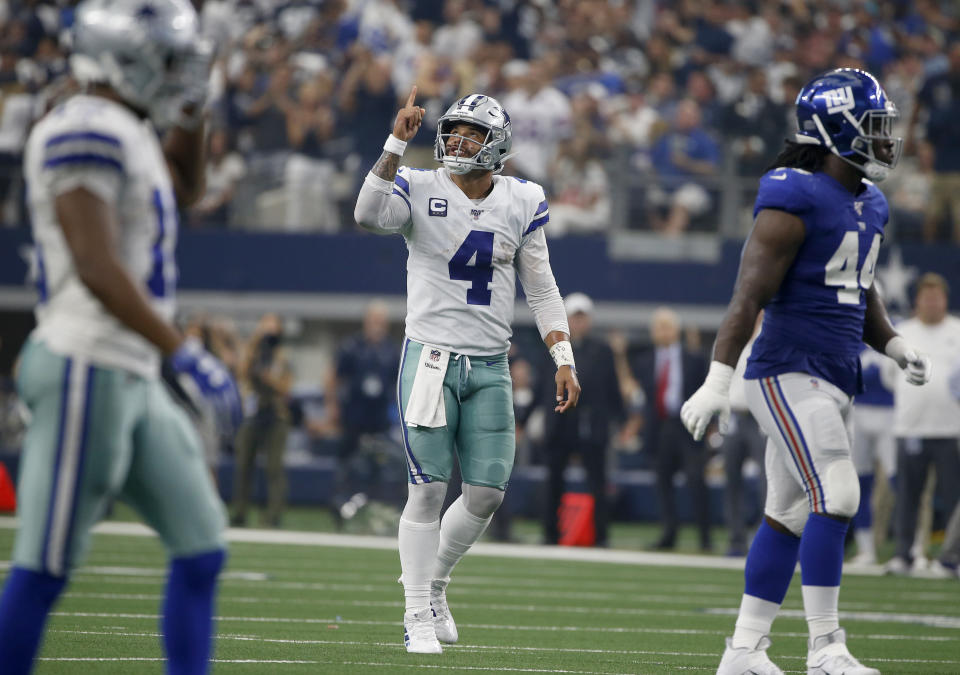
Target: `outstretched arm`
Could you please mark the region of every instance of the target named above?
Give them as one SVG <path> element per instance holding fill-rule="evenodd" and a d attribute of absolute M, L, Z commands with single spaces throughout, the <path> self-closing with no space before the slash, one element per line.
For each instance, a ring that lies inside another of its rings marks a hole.
<path fill-rule="evenodd" d="M 385 234 L 397 232 L 410 220 L 411 210 L 409 201 L 410 195 L 403 193 L 401 189 L 395 189 L 394 183 L 407 142 L 414 137 L 421 125 L 425 109 L 414 105 L 417 89 L 414 85 L 408 98 L 406 106 L 398 112 L 393 131 L 384 146 L 384 151 L 367 176 L 358 196 L 354 214 L 357 223 L 363 228 L 376 233 Z"/>
<path fill-rule="evenodd" d="M 734 369 L 742 351 L 753 333 L 757 315 L 776 293 L 805 238 L 805 226 L 800 218 L 784 211 L 765 209 L 760 212 L 744 248 L 734 292 L 716 339 L 712 362 L 705 382 L 681 408 L 681 420 L 696 440 L 700 440 L 714 414 L 719 414 L 722 426 L 729 415 L 728 392 Z"/>

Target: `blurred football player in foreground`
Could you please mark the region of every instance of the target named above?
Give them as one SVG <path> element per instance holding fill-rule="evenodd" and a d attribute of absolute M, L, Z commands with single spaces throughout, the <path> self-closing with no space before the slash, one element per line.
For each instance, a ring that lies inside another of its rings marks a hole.
<path fill-rule="evenodd" d="M 88 546 L 90 530 L 114 498 L 129 502 L 161 537 L 171 558 L 161 621 L 169 674 L 194 675 L 208 672 L 216 580 L 225 558 L 225 512 L 206 468 L 200 440 L 185 411 L 176 405 L 159 379 L 161 358 L 168 357 L 186 392 L 213 405 L 225 429 L 239 422 L 239 395 L 229 372 L 195 340 L 186 340 L 173 323 L 177 207 L 191 204 L 203 193 L 203 106 L 209 67 L 209 50 L 199 38 L 196 12 L 187 0 L 88 0 L 77 9 L 71 70 L 81 90 L 55 107 L 34 128 L 25 147 L 25 168 L 37 261 L 37 326 L 21 353 L 18 388 L 33 417 L 24 444 L 19 480 L 19 525 L 13 553 L 13 565 L 0 600 L 0 669 L 6 675 L 28 674 L 40 644 L 47 615 Z M 155 127 L 167 130 L 161 146 Z"/>

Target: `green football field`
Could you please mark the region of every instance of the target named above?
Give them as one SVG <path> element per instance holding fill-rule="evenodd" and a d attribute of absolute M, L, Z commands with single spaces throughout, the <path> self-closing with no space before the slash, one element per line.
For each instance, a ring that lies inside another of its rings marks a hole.
<path fill-rule="evenodd" d="M 447 647 L 441 656 L 408 656 L 402 646 L 402 589 L 397 583 L 399 566 L 391 539 L 247 530 L 235 532 L 229 564 L 219 593 L 215 673 L 403 673 L 418 669 L 454 673 L 644 673 L 713 672 L 733 624 L 742 588 L 742 571 L 729 559 L 619 551 L 582 550 L 482 544 L 459 565 L 447 596 L 460 630 L 460 644 Z M 38 674 L 161 673 L 158 615 L 164 575 L 163 553 L 157 540 L 129 524 L 109 523 L 102 527 L 86 565 L 78 571 L 50 622 Z M 841 596 L 841 616 L 853 653 L 885 673 L 960 674 L 960 582 L 846 575 Z M 797 576 L 774 628 L 771 655 L 786 672 L 805 672 L 806 630 L 800 598 Z M 0 552 L 8 556 L 13 536 L 10 519 L 0 519 Z"/>

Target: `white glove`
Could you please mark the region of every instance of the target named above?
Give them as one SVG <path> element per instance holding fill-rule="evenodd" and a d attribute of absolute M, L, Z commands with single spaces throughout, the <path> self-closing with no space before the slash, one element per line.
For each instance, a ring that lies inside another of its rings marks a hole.
<path fill-rule="evenodd" d="M 719 421 L 722 432 L 726 427 L 730 416 L 729 390 L 734 371 L 733 367 L 713 360 L 703 385 L 683 404 L 680 414 L 683 424 L 697 442 L 701 440 L 710 421 L 715 414 L 719 414 Z"/>
<path fill-rule="evenodd" d="M 904 372 L 908 383 L 919 386 L 929 382 L 932 372 L 932 364 L 929 357 L 919 354 L 917 350 L 907 345 L 906 341 L 899 335 L 889 340 L 885 348 L 886 355 L 893 359 Z"/>

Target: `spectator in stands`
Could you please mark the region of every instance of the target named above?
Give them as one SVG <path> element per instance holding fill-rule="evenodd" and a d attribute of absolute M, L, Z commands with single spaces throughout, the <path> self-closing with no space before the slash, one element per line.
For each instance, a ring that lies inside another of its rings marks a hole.
<path fill-rule="evenodd" d="M 916 154 L 909 168 L 892 173 L 889 181 L 883 184 L 884 190 L 889 196 L 893 233 L 897 241 L 919 241 L 923 236 L 928 206 L 931 202 L 933 185 L 935 180 L 933 147 L 928 142 L 922 142 L 916 145 Z"/>
<path fill-rule="evenodd" d="M 593 154 L 596 144 L 594 135 L 587 130 L 582 134 L 578 134 L 562 147 L 558 160 L 551 168 L 551 181 L 553 185 L 553 195 L 550 202 L 551 220 L 551 233 L 556 237 L 568 232 L 582 233 L 603 232 L 609 228 L 611 213 L 610 188 L 606 171 L 597 156 Z"/>
<path fill-rule="evenodd" d="M 443 10 L 443 24 L 435 32 L 433 36 L 432 49 L 440 57 L 451 61 L 471 57 L 475 49 L 480 46 L 484 31 L 475 19 L 473 12 L 469 11 L 465 0 L 445 0 Z"/>
<path fill-rule="evenodd" d="M 640 86 L 637 91 L 632 91 L 616 99 L 609 107 L 609 115 L 607 127 L 608 143 L 616 150 L 626 150 L 630 155 L 630 166 L 639 171 L 646 171 L 650 169 L 650 159 L 649 152 L 652 144 L 658 134 L 658 130 L 665 127 L 648 94 Z"/>
<path fill-rule="evenodd" d="M 246 173 L 246 165 L 242 155 L 230 149 L 228 132 L 224 129 L 214 129 L 209 136 L 206 163 L 206 189 L 203 197 L 190 211 L 190 223 L 197 226 L 224 227 L 229 224 L 229 205 L 235 193 L 236 186 Z"/>
<path fill-rule="evenodd" d="M 549 184 L 549 166 L 555 159 L 562 143 L 570 139 L 573 128 L 572 113 L 568 97 L 552 85 L 552 75 L 549 62 L 542 59 L 529 62 L 512 61 L 504 66 L 510 89 L 502 101 L 505 108 L 510 111 L 513 133 L 513 157 L 510 163 L 516 174 L 544 184 Z"/>
<path fill-rule="evenodd" d="M 347 339 L 339 349 L 334 367 L 328 370 L 324 391 L 327 414 L 325 420 L 313 428 L 313 432 L 322 434 L 337 430 L 342 434 L 334 490 L 329 505 L 339 526 L 353 517 L 369 498 L 386 500 L 398 506 L 402 500 L 404 485 L 395 479 L 394 464 L 401 461 L 401 449 L 388 433 L 396 418 L 395 403 L 397 374 L 400 355 L 397 343 L 389 334 L 388 308 L 382 301 L 374 301 L 367 306 L 361 333 Z"/>
<path fill-rule="evenodd" d="M 960 41 L 955 41 L 949 51 L 949 67 L 946 72 L 929 78 L 924 84 L 918 96 L 918 105 L 927 111 L 926 139 L 933 147 L 935 153 L 933 185 L 924 220 L 924 239 L 930 243 L 940 238 L 940 229 L 945 219 L 952 220 L 952 236 L 954 243 L 960 244 L 960 126 L 957 122 L 960 117 Z"/>
<path fill-rule="evenodd" d="M 624 408 L 612 351 L 606 341 L 591 334 L 592 326 L 593 301 L 584 293 L 572 293 L 566 297 L 564 303 L 570 329 L 571 343 L 576 353 L 581 383 L 592 395 L 565 415 L 547 415 L 544 448 L 548 469 L 547 497 L 544 514 L 544 535 L 546 544 L 555 544 L 559 542 L 558 512 L 565 489 L 564 474 L 572 456 L 577 455 L 586 472 L 588 488 L 594 500 L 594 525 L 597 546 L 608 546 L 609 505 L 607 495 L 607 456 L 611 424 L 624 418 Z M 556 387 L 551 369 L 544 368 L 545 380 L 540 388 L 542 404 L 550 411 L 556 404 Z"/>
<path fill-rule="evenodd" d="M 246 115 L 251 125 L 253 144 L 251 159 L 251 171 L 260 178 L 271 184 L 279 182 L 289 151 L 289 145 L 286 124 L 288 111 L 293 107 L 292 90 L 292 79 L 293 69 L 283 61 L 273 70 L 269 71 L 269 84 L 259 97 L 254 100 L 246 111 Z"/>
<path fill-rule="evenodd" d="M 762 175 L 776 156 L 787 133 L 785 122 L 787 117 L 786 108 L 793 107 L 775 104 L 768 95 L 766 74 L 760 67 L 750 71 L 744 93 L 724 109 L 720 116 L 719 128 L 731 143 L 731 149 L 737 159 L 738 175 L 746 177 L 758 177 Z"/>
<path fill-rule="evenodd" d="M 382 143 L 380 139 L 383 129 L 388 128 L 397 104 L 397 97 L 391 82 L 391 60 L 387 57 L 375 57 L 373 53 L 359 45 L 350 50 L 351 60 L 349 68 L 340 83 L 338 115 L 345 121 L 340 131 L 353 139 L 354 151 L 359 155 L 359 166 L 372 166 L 382 153 Z M 358 172 L 355 180 L 362 183 L 363 173 Z"/>
<path fill-rule="evenodd" d="M 946 514 L 952 514 L 960 496 L 960 403 L 949 392 L 949 375 L 960 357 L 960 319 L 948 314 L 948 288 L 946 280 L 938 274 L 927 273 L 917 281 L 915 301 L 915 316 L 897 325 L 901 335 L 932 361 L 931 381 L 924 387 L 909 386 L 892 361 L 885 365 L 885 379 L 894 382 L 894 433 L 897 438 L 897 462 L 896 547 L 895 556 L 887 563 L 886 570 L 894 574 L 906 574 L 914 564 L 914 570 L 922 571 L 926 564 L 925 552 L 912 553 L 920 497 L 931 464 L 936 467 L 936 492 Z"/>
<path fill-rule="evenodd" d="M 647 406 L 644 447 L 654 454 L 658 498 L 660 509 L 662 533 L 654 548 L 660 550 L 674 549 L 676 542 L 678 522 L 673 476 L 680 470 L 684 471 L 693 509 L 694 519 L 698 526 L 701 551 L 708 551 L 712 549 L 707 493 L 704 477 L 707 451 L 703 443 L 694 441 L 686 431 L 680 419 L 680 405 L 697 389 L 706 372 L 705 362 L 701 355 L 684 350 L 680 341 L 681 335 L 679 316 L 670 308 L 660 307 L 653 314 L 650 328 L 653 348 L 644 353 L 636 360 L 633 371 L 646 394 Z"/>
<path fill-rule="evenodd" d="M 671 130 L 657 141 L 652 152 L 653 165 L 661 183 L 650 192 L 651 204 L 668 207 L 668 214 L 665 220 L 654 217 L 654 227 L 666 235 L 677 236 L 686 231 L 692 218 L 706 214 L 711 209 L 714 199 L 711 195 L 707 179 L 716 173 L 719 161 L 719 149 L 716 143 L 702 127 L 699 106 L 692 99 L 685 99 L 677 105 Z"/>
<path fill-rule="evenodd" d="M 246 526 L 251 486 L 254 477 L 257 455 L 262 452 L 266 455 L 267 489 L 266 526 L 275 528 L 280 526 L 286 498 L 286 483 L 284 463 L 284 454 L 290 423 L 289 394 L 292 386 L 293 376 L 288 358 L 282 346 L 283 326 L 278 314 L 268 313 L 261 318 L 248 344 L 242 374 L 253 398 L 253 413 L 246 418 L 238 431 L 235 446 L 235 466 L 231 525 Z"/>
<path fill-rule="evenodd" d="M 340 226 L 339 212 L 335 202 L 336 167 L 331 158 L 331 152 L 324 146 L 335 136 L 335 112 L 331 103 L 334 85 L 330 73 L 322 72 L 302 83 L 298 88 L 294 102 L 286 111 L 287 140 L 292 153 L 285 164 L 284 183 L 286 195 L 286 230 L 317 230 L 334 233 Z"/>

